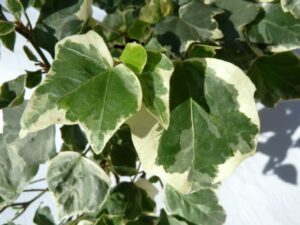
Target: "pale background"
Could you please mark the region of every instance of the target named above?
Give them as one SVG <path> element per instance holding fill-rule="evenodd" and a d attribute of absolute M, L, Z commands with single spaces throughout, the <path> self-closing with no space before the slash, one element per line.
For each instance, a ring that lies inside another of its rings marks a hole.
<path fill-rule="evenodd" d="M 259 140 L 258 153 L 241 164 L 232 176 L 225 181 L 221 186 L 218 193 L 220 201 L 227 213 L 227 220 L 226 225 L 300 225 L 299 211 L 300 207 L 300 188 L 298 183 L 299 179 L 300 163 L 300 101 L 292 101 L 279 104 L 276 109 L 267 109 L 258 104 L 262 125 L 261 134 Z M 23 74 L 25 70 L 34 70 L 35 68 L 32 62 L 28 61 L 22 49 L 24 44 L 31 45 L 18 35 L 14 54 L 1 46 L 0 65 L 0 83 L 14 78 L 19 75 Z M 50 205 L 54 214 L 56 214 L 54 204 L 49 193 L 46 193 L 39 201 L 35 202 L 23 216 L 19 218 L 16 222 L 22 225 L 33 225 L 32 218 L 35 211 L 39 204 Z M 12 211 L 7 210 L 0 215 L 0 225 L 13 217 Z M 40 170 L 37 178 L 45 177 L 47 165 L 43 165 Z M 35 10 L 31 9 L 28 12 L 33 22 L 35 21 L 38 15 Z M 99 19 L 103 18 L 104 14 L 101 10 L 96 10 L 93 15 Z M 43 188 L 47 186 L 45 181 L 30 187 L 33 188 Z M 19 201 L 23 201 L 32 197 L 32 195 L 20 196 Z M 159 205 L 161 205 L 160 195 L 158 198 Z M 1 4 L 4 0 L 0 0 Z"/>

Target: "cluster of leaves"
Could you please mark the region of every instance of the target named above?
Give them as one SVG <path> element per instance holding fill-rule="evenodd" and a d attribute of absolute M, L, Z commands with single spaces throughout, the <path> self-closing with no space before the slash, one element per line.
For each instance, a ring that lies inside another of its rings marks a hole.
<path fill-rule="evenodd" d="M 7 0 L 5 6 L 0 4 L 0 38 L 3 45 L 13 51 L 17 33 L 25 37 L 31 44 L 37 55 L 28 46 L 24 46 L 24 52 L 38 68 L 1 85 L 0 106 L 3 110 L 4 127 L 0 139 L 0 212 L 12 207 L 18 211 L 15 219 L 23 213 L 30 204 L 47 191 L 51 192 L 58 208 L 60 225 L 99 225 L 103 224 L 120 225 L 219 225 L 225 222 L 225 213 L 219 204 L 215 193 L 220 182 L 230 174 L 242 160 L 255 153 L 259 124 L 254 97 L 267 106 L 273 106 L 279 101 L 300 97 L 300 61 L 293 51 L 300 46 L 300 5 L 298 0 L 264 1 L 236 0 Z M 29 184 L 38 171 L 39 165 L 49 162 L 47 177 L 48 187 L 29 202 L 21 203 L 15 201 Z M 37 224 L 55 224 L 48 206 L 38 208 L 33 221 Z M 164 207 L 157 216 L 154 198 L 157 192 L 155 182 L 163 187 L 163 199 Z M 41 12 L 38 20 L 33 27 L 26 12 L 30 6 Z M 97 21 L 92 16 L 92 6 L 99 7 L 107 12 L 103 21 Z M 63 143 L 59 150 L 55 148 L 55 124 L 62 124 L 60 131 Z M 35 89 L 29 101 L 24 101 L 24 93 L 29 88 Z M 54 58 L 52 64 L 45 55 L 45 50 Z M 115 177 L 115 187 L 111 185 L 111 177 Z"/>

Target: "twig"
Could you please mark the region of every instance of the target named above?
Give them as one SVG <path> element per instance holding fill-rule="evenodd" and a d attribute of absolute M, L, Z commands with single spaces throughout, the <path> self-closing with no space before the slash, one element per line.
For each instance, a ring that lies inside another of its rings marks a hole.
<path fill-rule="evenodd" d="M 6 209 L 11 207 L 20 206 L 22 207 L 22 211 L 13 218 L 12 221 L 16 219 L 23 214 L 30 205 L 32 203 L 42 196 L 42 195 L 48 191 L 48 188 L 46 189 L 41 190 L 41 193 L 40 193 L 35 197 L 29 201 L 25 202 L 12 203 L 12 204 L 6 206 L 2 209 L 0 210 L 0 214 L 1 213 L 6 210 Z"/>
<path fill-rule="evenodd" d="M 47 189 L 27 189 L 22 192 L 42 192 L 46 190 Z"/>
<path fill-rule="evenodd" d="M 42 179 L 38 179 L 29 183 L 30 185 L 36 183 L 43 181 L 47 180 L 45 179 L 47 178 L 40 178 Z"/>
<path fill-rule="evenodd" d="M 15 26 L 15 31 L 17 32 L 29 41 L 41 58 L 46 66 L 45 70 L 49 70 L 50 66 L 50 64 L 48 60 L 33 38 L 32 35 L 32 27 L 28 16 L 26 12 L 25 16 L 27 20 L 28 20 L 30 24 L 29 29 L 30 27 L 30 30 L 20 22 L 18 21 L 15 22 L 16 28 Z M 1 10 L 2 8 L 2 6 L 0 6 L 0 19 L 1 19 L 5 21 L 9 21 L 6 17 Z"/>

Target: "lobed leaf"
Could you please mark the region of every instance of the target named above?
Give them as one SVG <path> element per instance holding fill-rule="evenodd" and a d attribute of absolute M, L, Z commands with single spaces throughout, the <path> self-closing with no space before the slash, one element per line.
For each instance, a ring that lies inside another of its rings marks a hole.
<path fill-rule="evenodd" d="M 74 124 L 79 124 L 85 133 L 89 142 L 96 153 L 100 153 L 109 139 L 122 124 L 131 116 L 140 109 L 142 97 L 140 84 L 135 74 L 128 68 L 122 64 L 112 67 L 112 58 L 102 38 L 94 32 L 91 31 L 84 35 L 77 35 L 66 38 L 57 45 L 56 57 L 54 61 L 51 69 L 44 82 L 37 88 L 28 105 L 21 120 L 22 128 L 21 135 L 25 136 L 30 132 L 42 129 L 56 123 L 69 125 Z"/>
<path fill-rule="evenodd" d="M 257 90 L 255 96 L 260 99 L 263 104 L 270 107 L 274 107 L 279 101 L 284 100 L 299 98 L 300 96 L 300 61 L 299 57 L 292 52 L 283 52 L 268 56 L 263 56 L 256 59 L 252 64 L 248 74 L 250 78 L 256 86 Z"/>
<path fill-rule="evenodd" d="M 53 195 L 58 207 L 59 213 L 61 219 L 67 218 L 71 216 L 81 215 L 83 213 L 98 213 L 106 200 L 110 186 L 110 181 L 107 175 L 97 164 L 90 160 L 81 156 L 81 154 L 74 152 L 61 152 L 53 159 L 52 159 L 47 172 L 47 178 L 49 189 Z"/>
<path fill-rule="evenodd" d="M 127 121 L 132 130 L 134 143 L 143 167 L 146 172 L 161 177 L 164 181 L 183 193 L 189 193 L 200 188 L 213 185 L 228 176 L 242 160 L 255 152 L 259 122 L 253 95 L 255 90 L 254 86 L 243 72 L 232 64 L 216 59 L 191 59 L 177 65 L 171 83 L 171 118 L 169 128 L 163 132 L 162 128 L 150 114 L 143 110 Z"/>

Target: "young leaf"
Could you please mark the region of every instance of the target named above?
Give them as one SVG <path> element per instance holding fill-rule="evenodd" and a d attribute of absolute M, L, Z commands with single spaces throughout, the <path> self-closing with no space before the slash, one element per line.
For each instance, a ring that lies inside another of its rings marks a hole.
<path fill-rule="evenodd" d="M 61 219 L 67 218 L 71 216 L 75 216 L 84 213 L 98 213 L 100 209 L 106 200 L 109 191 L 110 183 L 109 177 L 107 175 L 97 164 L 90 160 L 81 156 L 79 153 L 73 152 L 60 152 L 55 158 L 51 160 L 47 174 L 47 179 L 50 191 L 51 191 L 58 206 L 59 214 Z"/>
<path fill-rule="evenodd" d="M 240 69 L 229 63 L 220 60 L 207 58 L 202 60 L 198 59 L 191 59 L 177 65 L 171 81 L 171 118 L 169 128 L 164 132 L 154 119 L 143 110 L 128 121 L 133 134 L 133 141 L 144 169 L 148 173 L 158 176 L 178 190 L 185 194 L 203 187 L 212 185 L 228 176 L 242 160 L 255 152 L 259 121 L 253 96 L 255 88 L 248 78 Z"/>
<path fill-rule="evenodd" d="M 218 28 L 217 22 L 215 21 L 214 16 L 221 13 L 222 11 L 212 6 L 204 4 L 200 1 L 194 0 L 184 5 L 179 8 L 179 17 L 172 16 L 166 17 L 157 24 L 155 29 L 158 35 L 163 35 L 170 32 L 178 36 L 180 40 L 180 51 L 182 52 L 186 50 L 192 42 L 203 41 L 213 41 L 219 39 L 223 36 L 221 32 Z"/>
<path fill-rule="evenodd" d="M 216 51 L 219 49 L 221 49 L 221 47 L 217 46 L 204 45 L 197 43 L 195 43 L 190 46 L 187 52 L 187 57 L 190 58 L 199 58 L 214 57 L 216 55 Z"/>
<path fill-rule="evenodd" d="M 21 121 L 22 127 L 21 135 L 24 136 L 30 132 L 42 129 L 55 123 L 64 124 L 79 124 L 83 129 L 93 149 L 96 153 L 100 153 L 109 139 L 122 124 L 131 116 L 140 109 L 142 97 L 140 84 L 135 74 L 128 68 L 124 65 L 120 64 L 113 68 L 113 64 L 111 56 L 102 38 L 91 30 L 88 34 L 71 36 L 61 41 L 57 46 L 57 51 L 56 56 L 50 71 L 46 78 L 44 83 L 37 88 L 25 111 Z"/>
<path fill-rule="evenodd" d="M 11 33 L 15 30 L 15 26 L 13 22 L 5 21 L 4 21 L 0 19 L 0 37 L 7 35 Z"/>
<path fill-rule="evenodd" d="M 254 61 L 248 73 L 249 76 L 255 85 L 257 89 L 256 93 L 256 97 L 261 100 L 263 104 L 267 106 L 272 107 L 281 100 L 286 100 L 291 99 L 300 98 L 300 61 L 299 57 L 292 52 L 283 52 L 268 56 L 263 56 Z"/>
<path fill-rule="evenodd" d="M 42 207 L 40 206 L 37 210 L 33 219 L 33 222 L 38 225 L 55 225 L 54 219 L 51 213 L 51 211 L 49 207 L 48 206 Z"/>
<path fill-rule="evenodd" d="M 284 12 L 290 12 L 296 19 L 300 19 L 300 4 L 298 0 L 281 0 L 281 5 Z"/>
<path fill-rule="evenodd" d="M 154 115 L 162 125 L 166 129 L 169 125 L 170 116 L 169 107 L 169 99 L 170 79 L 174 69 L 173 65 L 170 59 L 162 53 L 147 51 L 148 58 L 147 63 L 142 74 L 139 77 L 141 84 L 143 92 L 143 102 L 146 107 L 150 113 Z"/>
<path fill-rule="evenodd" d="M 19 21 L 22 13 L 24 10 L 22 5 L 20 1 L 18 0 L 6 0 L 6 2 L 7 6 L 10 11 L 14 16 L 17 21 Z"/>
<path fill-rule="evenodd" d="M 92 4 L 92 0 L 71 0 L 67 1 L 55 0 L 46 1 L 42 6 L 38 20 L 33 32 L 34 38 L 38 45 L 48 51 L 52 55 L 54 55 L 54 47 L 57 42 L 68 36 L 80 33 L 84 24 L 88 19 L 92 12 L 91 6 Z"/>
<path fill-rule="evenodd" d="M 126 45 L 120 57 L 120 60 L 131 69 L 136 73 L 139 74 L 143 71 L 144 66 L 146 65 L 147 59 L 147 55 L 146 51 L 143 46 L 134 42 L 135 43 L 130 43 Z"/>
<path fill-rule="evenodd" d="M 300 42 L 300 29 L 299 22 L 300 24 L 300 19 L 295 19 L 291 14 L 283 12 L 280 4 L 266 4 L 264 7 L 265 14 L 263 18 L 260 22 L 256 24 L 251 26 L 249 32 L 249 37 L 251 42 L 265 44 L 269 45 L 274 48 L 274 51 L 279 51 L 282 49 L 292 49 L 299 48 Z"/>
<path fill-rule="evenodd" d="M 194 192 L 190 194 L 184 195 L 178 192 L 170 186 L 167 185 L 164 189 L 164 205 L 167 212 L 172 215 L 177 215 L 195 224 L 200 225 L 220 225 L 224 224 L 226 216 L 224 211 L 222 207 L 218 203 L 217 197 L 214 191 L 210 189 L 204 189 Z"/>
<path fill-rule="evenodd" d="M 24 99 L 25 89 L 24 90 L 25 82 L 25 78 L 23 74 L 15 79 L 10 81 L 8 81 L 2 84 L 0 88 L 0 108 L 10 107 L 18 105 L 22 103 Z"/>

